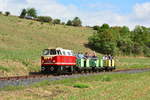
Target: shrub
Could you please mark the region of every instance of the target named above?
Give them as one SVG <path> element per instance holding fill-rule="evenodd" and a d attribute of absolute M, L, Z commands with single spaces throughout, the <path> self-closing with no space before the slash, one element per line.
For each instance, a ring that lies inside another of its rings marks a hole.
<path fill-rule="evenodd" d="M 38 21 L 43 22 L 48 22 L 48 23 L 52 22 L 52 18 L 48 16 L 39 16 L 38 19 Z"/>
<path fill-rule="evenodd" d="M 59 19 L 54 19 L 53 22 L 53 24 L 60 24 L 61 22 L 61 20 Z"/>
<path fill-rule="evenodd" d="M 78 88 L 89 88 L 89 85 L 81 83 L 76 83 L 78 84 L 74 84 L 73 87 Z"/>
<path fill-rule="evenodd" d="M 97 25 L 92 28 L 95 30 L 99 30 L 100 28 L 101 27 Z"/>
<path fill-rule="evenodd" d="M 72 21 L 70 20 L 68 20 L 68 23 L 67 21 L 66 25 L 71 26 L 72 26 Z"/>
<path fill-rule="evenodd" d="M 133 46 L 132 53 L 135 54 L 137 54 L 138 55 L 143 53 L 143 46 L 140 44 L 136 42 L 133 44 Z"/>
<path fill-rule="evenodd" d="M 145 56 L 150 57 L 150 48 L 148 47 L 144 47 L 144 50 L 143 51 Z"/>
<path fill-rule="evenodd" d="M 79 17 L 75 17 L 72 22 L 72 25 L 75 26 L 82 26 L 82 23 Z"/>

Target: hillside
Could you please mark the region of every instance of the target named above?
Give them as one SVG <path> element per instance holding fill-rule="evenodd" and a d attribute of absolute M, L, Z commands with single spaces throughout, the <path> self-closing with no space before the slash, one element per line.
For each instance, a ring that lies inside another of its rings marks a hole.
<path fill-rule="evenodd" d="M 88 37 L 91 36 L 94 31 L 92 29 L 83 27 L 74 27 L 61 25 L 57 25 L 45 24 L 47 23 L 41 24 L 40 22 L 23 19 L 13 16 L 6 16 L 0 15 L 0 77 L 7 76 L 21 75 L 25 75 L 29 74 L 29 72 L 39 71 L 40 69 L 40 57 L 43 49 L 51 47 L 60 47 L 73 50 L 76 52 L 82 52 L 91 51 L 90 49 L 85 47 L 85 45 L 88 41 Z M 141 57 L 140 58 L 130 57 L 125 58 L 123 57 L 118 57 L 120 58 L 116 58 L 116 61 L 117 67 L 122 68 L 133 68 L 150 67 L 150 59 Z"/>
<path fill-rule="evenodd" d="M 90 50 L 83 45 L 87 43 L 87 39 L 93 32 L 93 30 L 89 28 L 79 27 L 75 27 L 60 25 L 55 25 L 45 24 L 47 23 L 41 24 L 40 22 L 23 19 L 17 18 L 19 17 L 10 16 L 6 16 L 0 15 L 0 76 L 5 76 L 10 75 L 8 76 L 15 75 L 24 75 L 28 73 L 30 71 L 34 71 L 39 69 L 40 61 L 40 56 L 43 49 L 50 47 L 60 47 L 68 49 L 71 49 L 77 52 L 83 52 L 88 51 Z"/>

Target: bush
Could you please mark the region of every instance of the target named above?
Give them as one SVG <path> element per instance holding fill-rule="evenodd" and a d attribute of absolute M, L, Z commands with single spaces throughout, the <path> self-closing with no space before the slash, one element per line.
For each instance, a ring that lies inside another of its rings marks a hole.
<path fill-rule="evenodd" d="M 39 16 L 38 19 L 38 21 L 43 22 L 48 22 L 48 23 L 52 22 L 52 18 L 47 16 Z"/>
<path fill-rule="evenodd" d="M 117 46 L 120 50 L 121 52 L 127 55 L 128 55 L 132 54 L 133 44 L 132 40 L 128 39 L 122 39 L 117 41 Z"/>
<path fill-rule="evenodd" d="M 144 47 L 144 50 L 143 51 L 145 56 L 150 57 L 150 48 L 148 47 Z"/>
<path fill-rule="evenodd" d="M 79 17 L 75 17 L 72 22 L 72 25 L 75 26 L 82 26 L 82 23 Z"/>
<path fill-rule="evenodd" d="M 89 88 L 89 85 L 81 83 L 76 83 L 78 84 L 74 84 L 73 87 L 78 88 Z"/>
<path fill-rule="evenodd" d="M 70 20 L 69 19 L 66 25 L 71 26 L 72 26 L 72 21 Z"/>
<path fill-rule="evenodd" d="M 143 46 L 140 44 L 136 42 L 133 44 L 133 48 L 132 53 L 138 55 L 142 54 L 143 52 Z"/>
<path fill-rule="evenodd" d="M 99 30 L 100 28 L 100 26 L 97 26 L 97 25 L 92 28 L 95 30 Z"/>
<path fill-rule="evenodd" d="M 115 54 L 115 50 L 117 47 L 116 48 L 116 43 L 114 39 L 113 38 L 113 34 L 111 34 L 111 30 L 105 30 L 101 31 L 102 30 L 99 31 L 89 38 L 89 45 L 95 50 L 101 53 L 106 54 L 110 54 L 114 55 Z"/>
<path fill-rule="evenodd" d="M 61 20 L 59 19 L 54 19 L 53 22 L 53 24 L 60 24 L 61 22 Z"/>
<path fill-rule="evenodd" d="M 6 11 L 5 14 L 7 16 L 11 15 L 10 14 L 10 12 Z"/>

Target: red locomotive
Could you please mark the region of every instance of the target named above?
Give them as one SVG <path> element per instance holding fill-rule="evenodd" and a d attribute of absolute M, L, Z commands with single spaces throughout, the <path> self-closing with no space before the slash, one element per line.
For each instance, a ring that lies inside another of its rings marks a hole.
<path fill-rule="evenodd" d="M 72 72 L 76 64 L 76 55 L 75 57 L 72 51 L 73 50 L 69 50 L 60 48 L 55 48 L 57 49 L 45 49 L 43 52 L 43 56 L 41 58 L 41 71 L 44 72 L 49 72 L 53 73 L 65 71 L 68 72 Z"/>
<path fill-rule="evenodd" d="M 41 71 L 45 73 L 55 73 L 59 74 L 66 73 L 71 73 L 78 72 L 76 73 L 87 72 L 92 72 L 107 71 L 111 71 L 115 69 L 115 64 L 113 59 L 102 59 L 95 56 L 95 52 L 93 56 L 89 56 L 80 54 L 76 54 L 76 57 L 72 50 L 70 50 L 59 48 L 55 48 L 57 49 L 45 49 L 43 52 L 43 56 L 41 58 Z"/>

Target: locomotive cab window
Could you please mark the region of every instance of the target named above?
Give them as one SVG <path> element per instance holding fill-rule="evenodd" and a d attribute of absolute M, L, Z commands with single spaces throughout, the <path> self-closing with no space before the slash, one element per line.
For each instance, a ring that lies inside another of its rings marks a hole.
<path fill-rule="evenodd" d="M 57 55 L 62 55 L 61 51 L 59 50 L 57 50 Z"/>
<path fill-rule="evenodd" d="M 49 49 L 45 49 L 43 52 L 43 55 L 49 55 Z"/>
<path fill-rule="evenodd" d="M 71 52 L 67 52 L 68 56 L 72 56 Z"/>
<path fill-rule="evenodd" d="M 65 51 L 63 51 L 63 55 L 66 55 Z"/>
<path fill-rule="evenodd" d="M 51 49 L 50 51 L 50 55 L 56 55 L 56 50 L 55 49 Z"/>

